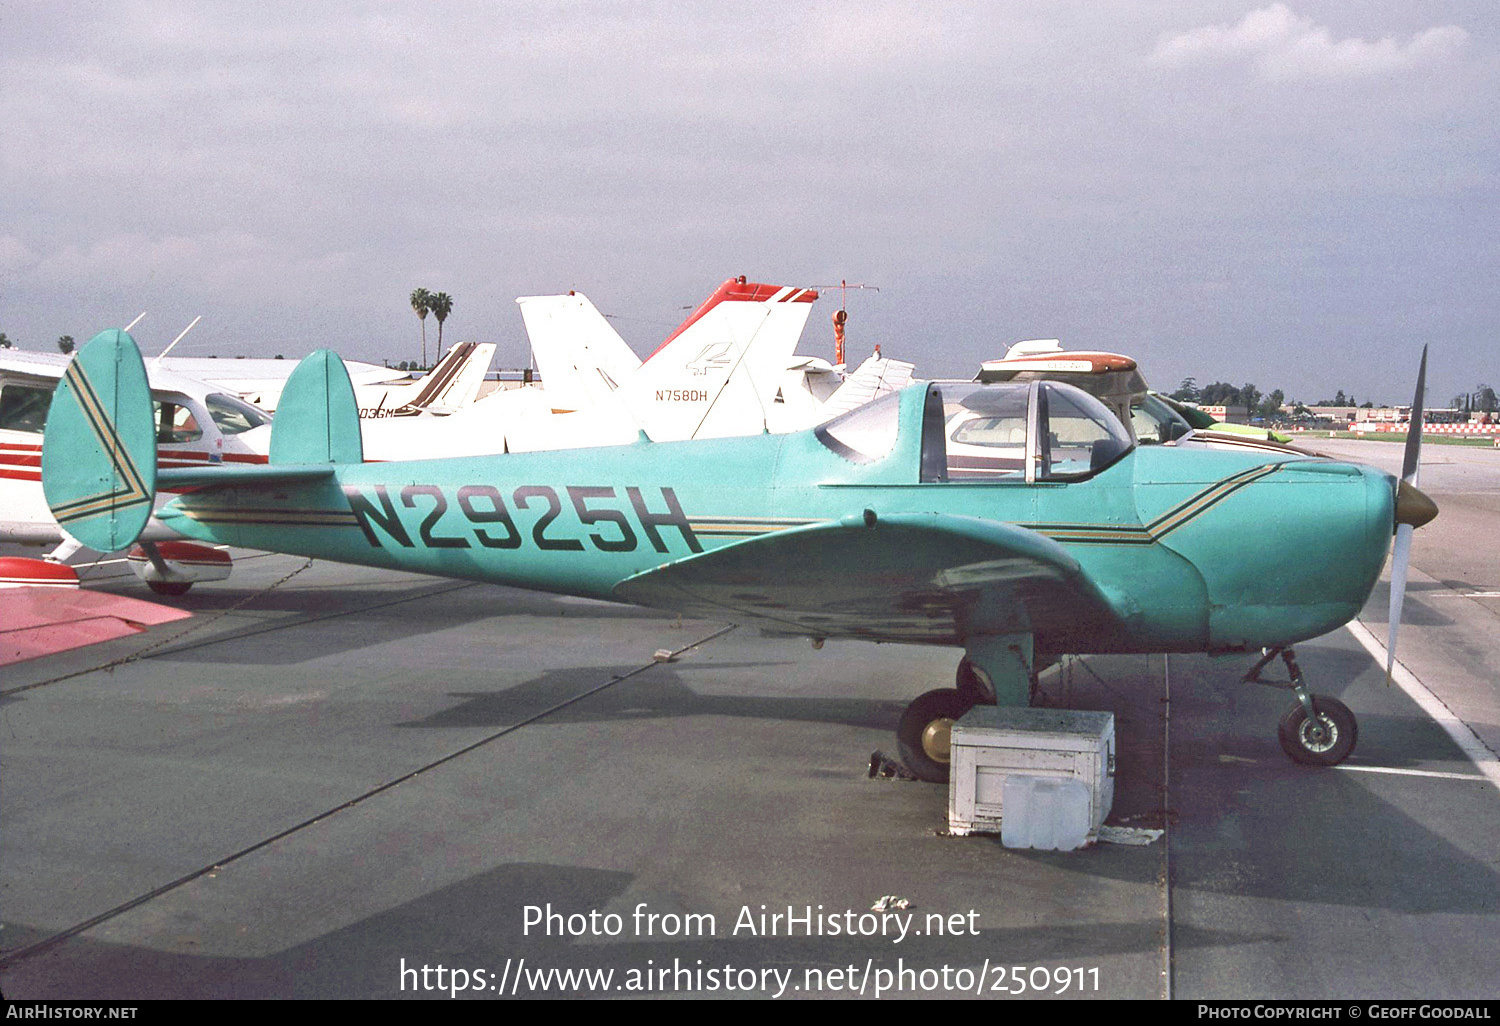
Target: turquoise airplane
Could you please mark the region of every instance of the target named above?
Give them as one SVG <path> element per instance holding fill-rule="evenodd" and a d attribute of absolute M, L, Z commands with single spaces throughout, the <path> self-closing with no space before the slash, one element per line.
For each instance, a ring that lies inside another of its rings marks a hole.
<path fill-rule="evenodd" d="M 1415 484 L 1368 467 L 1298 454 L 1135 447 L 1117 419 L 1093 397 L 1064 383 L 924 383 L 884 397 L 813 429 L 793 434 L 628 445 L 604 448 L 401 462 L 363 463 L 355 394 L 341 360 L 326 350 L 307 357 L 287 382 L 273 424 L 268 464 L 157 469 L 147 376 L 132 338 L 112 329 L 96 336 L 71 363 L 52 400 L 42 458 L 44 489 L 57 521 L 84 544 L 106 552 L 128 548 L 147 521 L 156 488 L 183 492 L 156 515 L 184 535 L 204 541 L 644 605 L 796 635 L 961 647 L 956 687 L 931 691 L 910 702 L 897 731 L 903 760 L 924 780 L 947 779 L 949 726 L 975 703 L 1029 704 L 1038 670 L 1065 653 L 1259 653 L 1252 679 L 1277 655 L 1286 662 L 1296 700 L 1279 725 L 1280 744 L 1298 762 L 1333 766 L 1353 750 L 1358 726 L 1342 702 L 1307 691 L 1292 647 L 1352 620 L 1378 581 L 1396 527 L 1408 534 L 1437 513 Z"/>

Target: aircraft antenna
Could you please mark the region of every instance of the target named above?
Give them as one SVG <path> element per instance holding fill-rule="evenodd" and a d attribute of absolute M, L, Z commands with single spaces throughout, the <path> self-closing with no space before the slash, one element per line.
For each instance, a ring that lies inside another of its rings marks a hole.
<path fill-rule="evenodd" d="M 160 367 L 162 361 L 170 352 L 192 329 L 201 319 L 201 314 L 194 319 L 158 356 L 153 363 L 153 367 Z"/>
<path fill-rule="evenodd" d="M 138 322 L 146 316 L 146 311 L 142 311 L 139 315 L 126 326 L 123 330 L 127 332 L 131 330 Z"/>

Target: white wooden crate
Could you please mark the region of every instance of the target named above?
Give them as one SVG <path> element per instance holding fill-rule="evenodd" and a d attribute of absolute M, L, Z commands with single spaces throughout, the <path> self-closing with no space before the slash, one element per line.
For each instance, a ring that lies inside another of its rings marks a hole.
<path fill-rule="evenodd" d="M 1086 839 L 1092 842 L 1112 807 L 1114 792 L 1115 748 L 1114 718 L 1112 713 L 1048 709 L 977 706 L 954 724 L 951 740 L 949 827 L 950 833 L 1000 832 L 1004 813 L 1004 794 L 1007 778 L 1022 775 L 1081 783 L 1088 788 Z M 1028 824 L 1012 823 L 1004 833 L 1010 837 L 1069 835 L 1074 832 L 1066 825 L 1037 824 L 1033 831 Z M 1031 805 L 1032 815 L 1048 815 L 1045 802 Z M 1046 795 L 1056 789 L 1043 789 Z"/>

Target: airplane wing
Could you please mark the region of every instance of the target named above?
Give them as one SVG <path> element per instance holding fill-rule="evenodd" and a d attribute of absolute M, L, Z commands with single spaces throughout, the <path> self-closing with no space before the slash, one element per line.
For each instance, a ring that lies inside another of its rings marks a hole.
<path fill-rule="evenodd" d="M 1085 630 L 1092 639 L 1124 630 L 1124 620 L 1072 556 L 1058 543 L 1026 528 L 994 521 L 932 513 L 880 517 L 869 512 L 745 540 L 637 574 L 614 587 L 616 598 L 693 615 L 754 625 L 769 632 L 823 637 L 862 637 L 956 645 L 971 635 L 1034 631 L 1040 639 L 1061 643 Z"/>
<path fill-rule="evenodd" d="M 119 638 L 143 631 L 148 627 L 185 618 L 192 615 L 185 611 L 141 600 L 99 591 L 53 586 L 0 587 L 0 666 Z"/>

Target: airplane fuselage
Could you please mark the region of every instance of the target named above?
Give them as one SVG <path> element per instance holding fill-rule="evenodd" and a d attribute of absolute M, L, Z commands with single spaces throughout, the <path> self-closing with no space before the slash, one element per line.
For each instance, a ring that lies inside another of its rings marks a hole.
<path fill-rule="evenodd" d="M 921 481 L 910 438 L 882 461 L 851 463 L 806 432 L 790 435 L 340 467 L 330 481 L 262 490 L 226 488 L 180 497 L 160 515 L 184 535 L 208 541 L 611 600 L 622 581 L 669 563 L 757 536 L 843 518 L 932 513 L 1019 525 L 1061 544 L 1103 592 L 1125 629 L 1080 618 L 1067 627 L 1037 631 L 1037 647 L 1050 652 L 1233 650 L 1293 644 L 1336 628 L 1356 615 L 1379 576 L 1390 540 L 1394 494 L 1391 477 L 1371 468 L 1325 461 L 1276 458 L 1275 454 L 1137 448 L 1091 478 L 1073 481 Z M 882 639 L 962 645 L 964 625 L 938 616 L 924 621 L 918 609 L 907 624 L 879 632 Z M 866 632 L 804 623 L 787 629 L 815 636 L 863 636 Z M 864 568 L 840 566 L 841 579 L 858 578 Z"/>

